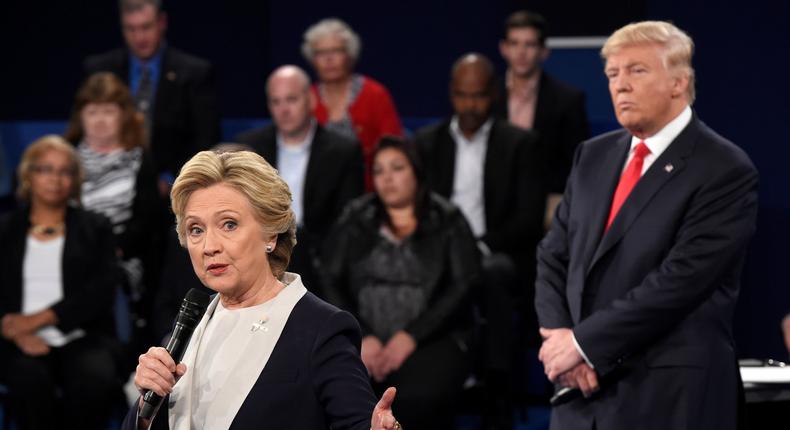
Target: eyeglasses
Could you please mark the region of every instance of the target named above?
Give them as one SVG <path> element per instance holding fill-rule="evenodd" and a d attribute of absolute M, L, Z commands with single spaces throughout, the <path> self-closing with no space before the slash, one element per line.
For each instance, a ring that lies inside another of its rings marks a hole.
<path fill-rule="evenodd" d="M 315 58 L 319 57 L 323 57 L 337 55 L 342 55 L 346 54 L 346 49 L 342 47 L 335 48 L 319 49 L 314 50 L 313 54 Z"/>
<path fill-rule="evenodd" d="M 35 165 L 32 167 L 32 171 L 37 174 L 44 176 L 57 176 L 63 178 L 73 178 L 76 173 L 75 169 L 71 168 L 56 169 L 54 166 L 48 165 Z"/>

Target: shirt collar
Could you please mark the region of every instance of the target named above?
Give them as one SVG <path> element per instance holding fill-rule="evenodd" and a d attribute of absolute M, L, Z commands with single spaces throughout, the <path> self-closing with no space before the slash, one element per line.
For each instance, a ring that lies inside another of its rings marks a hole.
<path fill-rule="evenodd" d="M 146 61 L 144 61 L 134 55 L 130 51 L 129 56 L 131 69 L 133 74 L 142 74 L 142 70 L 144 65 L 149 67 L 149 71 L 152 77 L 158 77 L 158 72 L 160 69 L 164 48 L 165 50 L 165 42 L 163 41 L 160 47 L 152 57 Z"/>
<path fill-rule="evenodd" d="M 514 90 L 514 78 L 512 70 L 508 69 L 506 72 L 505 82 L 506 80 L 506 87 L 510 96 L 514 95 L 524 99 L 533 97 L 537 92 L 538 83 L 540 82 L 541 72 L 540 70 L 527 80 L 525 86 L 518 92 Z"/>
<path fill-rule="evenodd" d="M 281 133 L 278 130 L 276 138 L 278 149 L 293 154 L 302 154 L 310 150 L 316 129 L 316 121 L 312 118 L 310 122 L 310 127 L 303 141 L 297 144 L 285 144 Z"/>
<path fill-rule="evenodd" d="M 687 106 L 682 112 L 666 125 L 656 134 L 647 138 L 643 139 L 633 136 L 631 140 L 631 149 L 632 151 L 639 142 L 644 141 L 646 146 L 650 149 L 651 155 L 658 157 L 674 140 L 690 122 L 692 117 L 692 112 L 691 107 Z"/>
<path fill-rule="evenodd" d="M 481 140 L 487 142 L 493 123 L 493 118 L 491 117 L 475 132 L 471 139 L 468 140 L 460 128 L 457 115 L 454 115 L 450 124 L 450 130 L 457 143 L 460 139 L 471 142 Z"/>

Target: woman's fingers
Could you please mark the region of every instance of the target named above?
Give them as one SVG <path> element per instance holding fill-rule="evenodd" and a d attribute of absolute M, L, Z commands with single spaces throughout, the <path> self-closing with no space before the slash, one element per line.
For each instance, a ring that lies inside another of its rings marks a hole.
<path fill-rule="evenodd" d="M 178 378 L 186 372 L 186 367 L 182 362 L 177 366 L 170 355 L 164 348 L 158 347 L 152 347 L 144 354 L 140 355 L 135 378 L 135 384 L 141 392 L 145 390 L 151 390 L 160 396 L 164 396 L 171 392 Z"/>

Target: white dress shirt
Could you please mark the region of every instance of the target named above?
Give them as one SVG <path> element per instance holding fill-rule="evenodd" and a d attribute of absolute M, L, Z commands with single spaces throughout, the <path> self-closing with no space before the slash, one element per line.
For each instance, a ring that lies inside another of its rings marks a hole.
<path fill-rule="evenodd" d="M 689 123 L 692 117 L 692 113 L 691 109 L 688 105 L 682 112 L 659 131 L 655 135 L 642 139 L 632 136 L 629 154 L 623 166 L 623 172 L 634 155 L 634 149 L 640 142 L 644 141 L 650 152 L 644 159 L 641 175 L 643 175 L 653 163 L 668 147 Z"/>
<path fill-rule="evenodd" d="M 310 151 L 316 127 L 313 120 L 309 131 L 305 138 L 302 142 L 295 144 L 286 144 L 280 133 L 277 134 L 277 166 L 280 175 L 289 186 L 292 196 L 292 206 L 296 219 L 297 226 L 303 225 L 303 204 L 304 186 L 310 155 Z"/>
<path fill-rule="evenodd" d="M 459 127 L 457 116 L 454 116 L 450 124 L 450 132 L 456 144 L 454 177 L 451 201 L 458 206 L 466 218 L 476 238 L 480 238 L 486 234 L 486 226 L 484 192 L 484 170 L 487 145 L 493 121 L 491 118 L 479 128 L 471 138 L 467 139 Z"/>

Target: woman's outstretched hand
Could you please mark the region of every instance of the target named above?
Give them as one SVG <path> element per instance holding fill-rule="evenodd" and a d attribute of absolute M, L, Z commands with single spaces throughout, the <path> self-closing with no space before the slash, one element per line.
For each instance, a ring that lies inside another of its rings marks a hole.
<path fill-rule="evenodd" d="M 396 393 L 396 389 L 393 387 L 389 387 L 383 394 L 380 400 L 376 405 L 373 411 L 371 422 L 371 430 L 402 430 L 401 426 L 395 418 L 392 411 L 392 405 L 394 401 Z"/>

